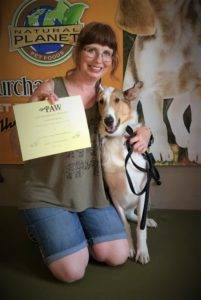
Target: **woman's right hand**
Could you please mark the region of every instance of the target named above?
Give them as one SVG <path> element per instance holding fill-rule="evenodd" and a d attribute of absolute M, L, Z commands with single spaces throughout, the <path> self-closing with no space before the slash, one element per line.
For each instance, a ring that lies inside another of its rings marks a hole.
<path fill-rule="evenodd" d="M 57 95 L 54 92 L 54 81 L 51 79 L 49 79 L 40 84 L 29 99 L 29 102 L 33 102 L 45 100 L 49 101 L 50 104 L 55 104 L 55 103 L 58 99 Z"/>

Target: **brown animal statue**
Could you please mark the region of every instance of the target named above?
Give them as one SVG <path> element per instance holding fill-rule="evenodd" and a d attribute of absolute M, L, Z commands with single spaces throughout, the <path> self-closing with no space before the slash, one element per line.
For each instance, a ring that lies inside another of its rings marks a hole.
<path fill-rule="evenodd" d="M 173 160 L 173 155 L 171 146 L 168 141 L 167 128 L 164 121 L 163 109 L 164 103 L 164 99 L 173 99 L 167 111 L 167 116 L 177 144 L 180 147 L 187 148 L 189 160 L 194 162 L 201 163 L 201 124 L 200 120 L 201 110 L 201 2 L 197 0 L 119 0 L 119 3 L 116 20 L 118 25 L 123 29 L 136 35 L 134 43 L 129 55 L 124 80 L 124 91 L 134 85 L 134 82 L 143 81 L 143 87 L 140 94 L 140 99 L 142 106 L 145 123 L 149 126 L 154 136 L 155 141 L 151 148 L 156 160 L 169 161 Z M 184 115 L 188 107 L 190 110 L 190 127 L 187 127 L 184 121 Z"/>

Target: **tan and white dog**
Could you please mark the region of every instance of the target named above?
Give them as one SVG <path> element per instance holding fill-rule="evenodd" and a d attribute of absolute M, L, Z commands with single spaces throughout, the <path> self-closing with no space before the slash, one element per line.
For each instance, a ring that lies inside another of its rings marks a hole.
<path fill-rule="evenodd" d="M 190 161 L 201 163 L 201 124 L 200 120 L 201 110 L 201 4 L 199 0 L 131 0 L 119 0 L 119 4 L 117 14 L 117 24 L 124 30 L 136 35 L 134 43 L 129 55 L 124 80 L 124 89 L 132 87 L 134 82 L 139 80 L 144 82 L 140 97 L 145 121 L 146 125 L 150 127 L 154 137 L 154 143 L 151 148 L 156 160 L 162 161 L 172 160 L 173 156 L 172 150 L 169 143 L 166 125 L 164 121 L 163 104 L 163 99 L 173 99 L 167 110 L 167 116 L 173 134 L 178 146 L 187 148 Z M 189 125 L 185 121 L 186 111 L 188 110 Z"/>
<path fill-rule="evenodd" d="M 101 144 L 102 162 L 104 177 L 106 183 L 108 187 L 111 198 L 124 223 L 128 238 L 130 250 L 130 256 L 132 259 L 135 255 L 135 260 L 143 264 L 149 263 L 149 255 L 147 245 L 147 233 L 146 226 L 144 230 L 140 230 L 140 224 L 144 207 L 145 195 L 137 196 L 133 194 L 128 184 L 125 169 L 125 158 L 128 152 L 125 143 L 125 130 L 128 124 L 134 129 L 138 127 L 138 117 L 135 109 L 133 109 L 135 100 L 141 87 L 142 83 L 137 83 L 134 87 L 123 93 L 123 92 L 112 87 L 105 88 L 101 88 L 98 97 L 98 105 L 101 118 L 99 130 L 102 142 Z M 139 193 L 145 185 L 147 179 L 145 174 L 137 169 L 130 163 L 128 163 L 127 168 L 133 181 L 135 190 Z M 126 217 L 134 221 L 137 221 L 137 251 L 135 252 L 129 224 Z M 146 163 L 142 155 L 135 152 L 133 152 L 132 159 L 140 166 L 144 168 Z M 153 227 L 157 226 L 156 222 L 151 219 L 147 219 L 146 225 Z M 133 212 L 137 208 L 137 215 Z"/>

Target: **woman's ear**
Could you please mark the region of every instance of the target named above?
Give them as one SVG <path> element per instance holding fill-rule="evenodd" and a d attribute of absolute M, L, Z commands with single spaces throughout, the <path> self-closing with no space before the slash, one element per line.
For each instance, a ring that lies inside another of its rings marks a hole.
<path fill-rule="evenodd" d="M 119 0 L 118 3 L 116 18 L 117 25 L 122 29 L 130 33 L 138 35 L 153 35 L 155 32 L 155 15 L 152 7 L 149 0 Z"/>
<path fill-rule="evenodd" d="M 142 81 L 138 81 L 140 82 L 135 83 L 133 87 L 123 92 L 125 100 L 126 100 L 132 101 L 138 98 L 140 91 L 143 86 L 143 82 Z"/>

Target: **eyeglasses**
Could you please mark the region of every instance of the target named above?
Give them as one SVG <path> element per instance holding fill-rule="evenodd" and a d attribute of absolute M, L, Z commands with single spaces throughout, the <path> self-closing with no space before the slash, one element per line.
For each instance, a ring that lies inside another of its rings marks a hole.
<path fill-rule="evenodd" d="M 113 51 L 111 50 L 112 51 L 107 50 L 101 51 L 103 52 L 99 51 L 96 47 L 92 47 L 88 46 L 86 47 L 84 47 L 83 50 L 84 50 L 86 55 L 88 56 L 86 57 L 93 59 L 99 57 L 99 55 L 101 55 L 103 62 L 111 62 L 113 57 Z"/>

